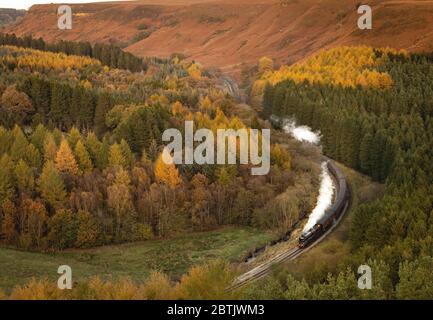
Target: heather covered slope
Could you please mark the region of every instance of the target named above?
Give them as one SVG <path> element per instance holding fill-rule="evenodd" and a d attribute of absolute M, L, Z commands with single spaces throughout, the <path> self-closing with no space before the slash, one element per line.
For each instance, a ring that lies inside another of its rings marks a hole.
<path fill-rule="evenodd" d="M 50 41 L 63 39 L 68 40 L 87 40 L 93 42 L 113 42 L 125 46 L 128 51 L 141 56 L 167 56 L 174 52 L 180 52 L 208 66 L 220 67 L 227 71 L 240 70 L 242 64 L 253 65 L 261 57 L 266 55 L 276 59 L 280 62 L 291 62 L 296 61 L 322 48 L 327 48 L 339 45 L 369 45 L 375 47 L 384 47 L 388 46 L 418 51 L 433 50 L 433 31 L 431 27 L 433 20 L 433 1 L 370 1 L 373 11 L 373 30 L 363 32 L 357 28 L 357 2 L 352 0 L 302 1 L 298 0 L 280 1 L 275 0 L 235 1 L 216 0 L 212 1 L 172 0 L 161 0 L 145 1 L 84 4 L 72 5 L 74 15 L 73 30 L 63 31 L 57 29 L 56 5 L 37 5 L 32 7 L 26 17 L 14 26 L 8 27 L 7 31 L 21 35 L 30 33 Z"/>
<path fill-rule="evenodd" d="M 18 10 L 7 8 L 0 8 L 0 27 L 15 22 L 26 14 L 26 10 Z"/>

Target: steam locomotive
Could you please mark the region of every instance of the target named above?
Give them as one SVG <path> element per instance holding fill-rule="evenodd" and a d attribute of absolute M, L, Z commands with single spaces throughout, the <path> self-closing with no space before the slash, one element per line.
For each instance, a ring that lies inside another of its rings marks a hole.
<path fill-rule="evenodd" d="M 298 246 L 300 248 L 304 248 L 308 246 L 323 235 L 332 225 L 336 222 L 343 212 L 346 204 L 349 199 L 349 192 L 345 178 L 340 170 L 333 162 L 328 159 L 327 162 L 327 167 L 336 182 L 337 196 L 332 206 L 326 210 L 322 218 L 318 220 L 316 224 L 309 230 L 302 233 L 299 239 Z"/>

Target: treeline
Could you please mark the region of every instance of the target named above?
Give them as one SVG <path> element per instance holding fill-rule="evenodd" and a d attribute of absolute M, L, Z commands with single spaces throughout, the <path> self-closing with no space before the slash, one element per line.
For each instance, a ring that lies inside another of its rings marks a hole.
<path fill-rule="evenodd" d="M 376 49 L 375 54 L 381 55 L 385 62 L 378 71 L 389 73 L 392 78 L 394 85 L 386 90 L 371 88 L 345 88 L 341 86 L 302 84 L 297 84 L 292 81 L 284 81 L 275 86 L 267 85 L 264 94 L 264 115 L 276 114 L 281 117 L 295 117 L 301 123 L 321 131 L 324 151 L 329 156 L 386 184 L 385 196 L 371 203 L 360 206 L 354 213 L 351 225 L 350 240 L 353 252 L 349 259 L 354 265 L 363 263 L 370 258 L 382 261 L 389 270 L 388 277 L 394 290 L 402 279 L 401 271 L 404 266 L 403 260 L 416 264 L 417 259 L 433 256 L 433 162 L 433 81 L 433 70 L 430 56 L 421 56 L 387 55 Z M 421 280 L 422 272 L 427 272 L 427 266 L 421 263 L 419 272 Z"/>
<path fill-rule="evenodd" d="M 105 44 L 97 43 L 93 45 L 88 42 L 75 42 L 62 40 L 51 44 L 46 42 L 41 38 L 36 39 L 31 36 L 18 37 L 14 34 L 0 33 L 0 45 L 8 45 L 26 48 L 30 48 L 44 51 L 59 52 L 71 55 L 86 56 L 100 60 L 105 65 L 114 68 L 125 69 L 134 72 L 138 72 L 146 70 L 147 66 L 143 59 L 135 56 L 132 54 L 124 51 L 120 48 L 111 44 Z"/>
<path fill-rule="evenodd" d="M 106 132 L 105 119 L 105 115 L 114 105 L 117 101 L 121 101 L 121 97 L 111 92 L 107 92 L 89 89 L 81 85 L 73 85 L 66 82 L 61 82 L 53 80 L 48 80 L 35 76 L 31 76 L 23 79 L 23 81 L 16 86 L 12 85 L 5 88 L 0 88 L 1 99 L 0 102 L 0 111 L 3 115 L 0 120 L 0 125 L 11 128 L 16 124 L 23 125 L 36 125 L 40 123 L 61 129 L 66 131 L 75 126 L 81 130 L 89 130 L 94 129 L 99 135 Z"/>
<path fill-rule="evenodd" d="M 117 280 L 104 280 L 98 277 L 87 279 L 81 279 L 75 282 L 72 290 L 59 290 L 56 281 L 40 280 L 32 280 L 22 285 L 14 287 L 8 295 L 0 291 L 0 300 L 12 299 L 17 300 L 111 300 L 115 299 L 130 300 L 198 300 L 209 299 L 216 300 L 231 299 L 254 300 L 343 300 L 350 299 L 371 300 L 404 299 L 428 300 L 432 298 L 431 284 L 433 280 L 433 275 L 430 271 L 433 267 L 433 260 L 430 256 L 411 261 L 407 261 L 401 264 L 398 272 L 399 280 L 397 285 L 393 287 L 390 277 L 390 269 L 383 261 L 369 260 L 367 264 L 373 268 L 373 287 L 368 290 L 359 290 L 357 283 L 358 274 L 351 268 L 347 268 L 337 275 L 328 275 L 326 279 L 321 282 L 314 282 L 303 279 L 297 279 L 292 275 L 282 272 L 278 273 L 276 277 L 268 277 L 247 287 L 231 291 L 226 290 L 233 282 L 238 272 L 226 262 L 220 261 L 211 261 L 206 264 L 192 267 L 177 283 L 171 282 L 168 276 L 160 272 L 153 272 L 145 281 L 137 283 L 128 278 Z M 203 291 L 203 285 L 208 289 Z"/>
<path fill-rule="evenodd" d="M 396 299 L 403 300 L 409 299 L 412 300 L 431 300 L 433 292 L 430 285 L 433 280 L 433 273 L 429 271 L 433 268 L 433 257 L 422 257 L 413 260 L 400 263 L 397 268 L 396 280 L 393 281 L 394 276 L 389 265 L 380 260 L 368 260 L 366 264 L 371 267 L 372 273 L 372 285 L 371 289 L 365 290 L 360 290 L 358 286 L 358 279 L 357 266 L 348 267 L 336 274 L 329 274 L 319 281 L 315 281 L 310 279 L 299 279 L 286 272 L 281 272 L 276 277 L 268 278 L 253 285 L 242 294 L 242 298 L 257 300 L 279 299 L 284 300 L 384 300 Z"/>

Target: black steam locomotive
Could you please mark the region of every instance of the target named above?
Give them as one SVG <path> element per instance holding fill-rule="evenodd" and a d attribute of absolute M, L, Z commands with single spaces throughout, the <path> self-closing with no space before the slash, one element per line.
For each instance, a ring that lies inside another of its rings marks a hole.
<path fill-rule="evenodd" d="M 336 184 L 337 192 L 337 196 L 332 206 L 326 210 L 324 215 L 309 231 L 303 232 L 299 239 L 298 248 L 305 248 L 323 235 L 338 219 L 343 212 L 344 209 L 349 198 L 349 192 L 345 178 L 340 170 L 332 161 L 328 160 L 327 165 L 329 171 L 334 178 Z"/>

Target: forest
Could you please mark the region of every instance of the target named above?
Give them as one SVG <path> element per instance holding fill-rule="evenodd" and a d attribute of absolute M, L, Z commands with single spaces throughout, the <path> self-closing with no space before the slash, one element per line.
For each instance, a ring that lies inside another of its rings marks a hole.
<path fill-rule="evenodd" d="M 433 264 L 433 167 L 431 160 L 433 156 L 433 67 L 431 54 L 411 54 L 386 50 L 359 47 L 335 49 L 319 54 L 303 66 L 285 67 L 276 71 L 268 71 L 260 76 L 264 79 L 278 78 L 283 70 L 285 80 L 273 84 L 268 80 L 263 89 L 263 116 L 294 117 L 301 123 L 321 131 L 324 154 L 385 184 L 386 190 L 384 197 L 371 203 L 360 206 L 354 213 L 349 240 L 352 248 L 351 255 L 341 267 L 341 273 L 327 279 L 325 273 L 320 279 L 332 289 L 340 283 L 341 292 L 329 293 L 328 298 L 362 298 L 348 279 L 354 275 L 355 266 L 368 261 L 380 270 L 380 287 L 372 298 L 431 298 L 432 293 L 428 283 L 432 283 L 431 269 Z M 316 283 L 309 283 L 289 276 L 286 283 L 274 281 L 274 290 L 264 294 L 306 298 L 314 296 Z M 371 62 L 357 63 L 352 73 L 342 72 L 341 84 L 326 80 L 328 72 L 334 68 L 332 61 L 338 60 L 342 66 L 354 60 Z M 392 84 L 377 86 L 381 82 L 351 83 L 356 73 L 369 74 L 392 80 Z M 303 80 L 296 79 L 300 68 L 307 68 Z M 417 277 L 410 277 L 410 273 L 416 273 Z"/>
<path fill-rule="evenodd" d="M 162 132 L 167 128 L 183 129 L 184 120 L 193 120 L 197 128 L 242 128 L 263 126 L 266 122 L 245 123 L 233 113 L 236 102 L 217 85 L 217 81 L 198 63 L 176 54 L 167 59 L 135 57 L 111 45 L 65 42 L 47 44 L 40 39 L 1 34 L 0 40 L 0 243 L 5 247 L 44 252 L 167 238 L 195 231 L 206 231 L 229 225 L 250 226 L 282 235 L 299 220 L 301 214 L 312 210 L 317 182 L 311 177 L 315 170 L 275 142 L 271 147 L 271 172 L 265 176 L 251 176 L 249 165 L 167 165 L 161 160 Z M 96 278 L 80 283 L 77 292 L 59 292 L 52 283 L 39 278 L 0 297 L 68 299 L 204 299 L 240 298 L 253 299 L 356 299 L 431 298 L 433 278 L 433 163 L 433 63 L 432 54 L 410 54 L 404 51 L 363 47 L 343 47 L 319 52 L 304 62 L 274 70 L 272 59 L 260 59 L 257 76 L 251 87 L 251 97 L 263 97 L 262 117 L 266 119 L 273 115 L 290 118 L 321 132 L 324 153 L 335 160 L 368 176 L 385 186 L 384 196 L 357 207 L 352 214 L 349 236 L 350 254 L 333 271 L 325 268 L 298 276 L 283 270 L 243 290 L 229 293 L 224 290 L 233 280 L 239 270 L 223 261 L 213 261 L 201 266 L 195 266 L 175 284 L 164 274 L 156 272 L 141 285 L 128 280 L 113 281 Z M 356 287 L 356 269 L 367 262 L 375 272 L 374 290 L 362 291 Z"/>
<path fill-rule="evenodd" d="M 44 51 L 48 51 L 56 53 L 63 53 L 68 55 L 85 56 L 97 59 L 103 64 L 113 68 L 126 69 L 134 72 L 138 72 L 146 69 L 147 65 L 144 63 L 143 59 L 122 50 L 118 47 L 113 45 L 97 43 L 93 46 L 88 42 L 80 42 L 62 41 L 55 43 L 46 43 L 42 38 L 34 39 L 31 35 L 22 37 L 18 37 L 14 34 L 0 33 L 0 45 L 7 45 L 26 48 L 30 48 Z"/>
<path fill-rule="evenodd" d="M 184 129 L 184 120 L 193 120 L 197 128 L 243 128 L 248 126 L 230 112 L 235 101 L 216 86 L 214 81 L 198 63 L 185 61 L 175 54 L 169 59 L 148 58 L 145 62 L 146 67 L 137 72 L 123 65 L 103 63 L 104 58 L 93 52 L 100 46 L 88 47 L 90 51 L 81 51 L 82 44 L 69 43 L 47 45 L 38 40 L 3 35 L 0 50 L 0 204 L 0 237 L 2 244 L 26 250 L 55 251 L 71 248 L 83 248 L 168 237 L 193 231 L 204 231 L 227 225 L 250 226 L 284 232 L 296 222 L 300 211 L 307 211 L 312 204 L 312 196 L 306 191 L 295 198 L 275 200 L 289 186 L 294 186 L 297 173 L 292 170 L 291 155 L 277 143 L 271 146 L 271 173 L 262 177 L 251 177 L 249 165 L 179 165 L 167 165 L 161 160 L 162 132 L 167 128 Z M 113 48 L 101 44 L 103 51 Z"/>

